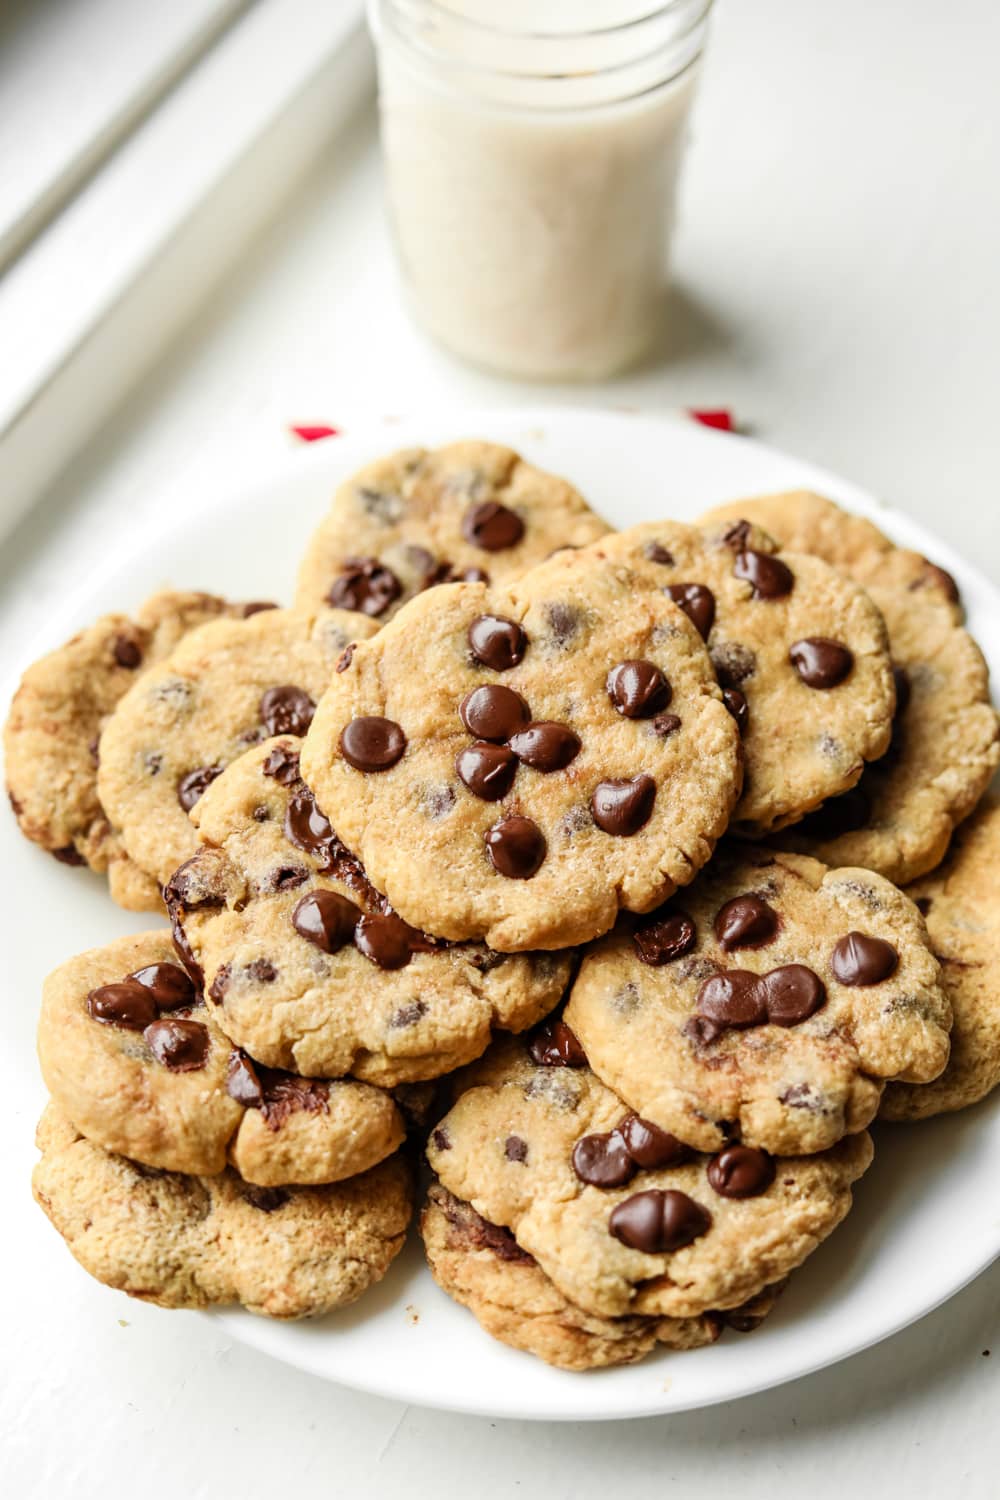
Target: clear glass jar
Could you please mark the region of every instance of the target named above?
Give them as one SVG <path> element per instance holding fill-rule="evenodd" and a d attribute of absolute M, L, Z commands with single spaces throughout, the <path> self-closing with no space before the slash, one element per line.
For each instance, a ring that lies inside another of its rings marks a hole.
<path fill-rule="evenodd" d="M 404 0 L 369 0 L 370 22 L 378 53 L 383 152 L 391 223 L 407 293 L 418 321 L 441 343 L 479 365 L 529 379 L 595 379 L 613 373 L 640 358 L 660 328 L 678 173 L 712 0 Z"/>

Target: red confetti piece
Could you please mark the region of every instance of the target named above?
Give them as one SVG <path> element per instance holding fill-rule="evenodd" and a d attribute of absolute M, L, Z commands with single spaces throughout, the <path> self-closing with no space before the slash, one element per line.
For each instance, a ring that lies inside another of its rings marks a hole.
<path fill-rule="evenodd" d="M 735 430 L 732 414 L 728 409 L 691 409 L 689 415 L 695 420 L 705 426 L 719 430 L 731 432 Z"/>
<path fill-rule="evenodd" d="M 292 425 L 289 430 L 304 442 L 313 442 L 340 435 L 340 429 L 329 425 Z"/>

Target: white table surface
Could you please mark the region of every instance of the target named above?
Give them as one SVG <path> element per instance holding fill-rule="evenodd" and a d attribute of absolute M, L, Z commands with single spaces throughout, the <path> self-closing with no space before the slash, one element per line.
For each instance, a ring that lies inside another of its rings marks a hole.
<path fill-rule="evenodd" d="M 1000 97 L 995 78 L 1000 12 L 989 0 L 839 0 L 720 0 L 685 186 L 671 357 L 604 387 L 536 389 L 469 372 L 426 344 L 402 313 L 381 223 L 373 118 L 367 114 L 162 366 L 5 545 L 0 562 L 0 625 L 15 630 L 24 661 L 45 633 L 46 591 L 62 585 L 82 540 L 106 528 L 139 527 L 178 494 L 205 493 L 281 456 L 289 422 L 350 423 L 364 414 L 544 400 L 657 408 L 728 404 L 766 440 L 836 469 L 925 521 L 999 581 L 997 351 L 1000 347 Z M 136 1305 L 89 1282 L 25 1198 L 31 1122 L 20 1110 L 8 1121 L 0 1410 L 0 1472 L 12 1497 L 256 1497 L 305 1488 L 316 1494 L 400 1497 L 452 1491 L 494 1496 L 696 1495 L 859 1494 L 996 1496 L 1000 1469 L 1000 1265 L 915 1327 L 860 1357 L 787 1388 L 702 1413 L 626 1424 L 564 1427 L 461 1419 L 356 1395 L 300 1375 L 230 1343 L 206 1320 Z M 942 1223 L 940 1238 L 914 1253 L 941 1257 L 962 1225 Z M 5 995 L 5 1003 L 34 1007 L 36 996 Z"/>

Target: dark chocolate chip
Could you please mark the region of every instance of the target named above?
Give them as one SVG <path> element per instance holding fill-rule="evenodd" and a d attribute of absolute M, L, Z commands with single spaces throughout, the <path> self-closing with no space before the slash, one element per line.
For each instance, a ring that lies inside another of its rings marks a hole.
<path fill-rule="evenodd" d="M 484 740 L 478 740 L 460 751 L 456 759 L 456 771 L 461 781 L 476 796 L 485 801 L 498 801 L 508 793 L 512 785 L 517 771 L 518 761 L 513 751 L 505 745 L 493 744 Z"/>
<path fill-rule="evenodd" d="M 650 717 L 667 708 L 673 694 L 670 684 L 658 667 L 648 660 L 625 660 L 610 671 L 606 680 L 606 689 L 613 706 L 622 716 L 633 719 Z"/>
<path fill-rule="evenodd" d="M 703 640 L 707 640 L 714 622 L 716 605 L 713 593 L 706 587 L 697 583 L 682 583 L 668 586 L 665 591 L 669 597 L 693 623 Z"/>
<path fill-rule="evenodd" d="M 358 922 L 354 934 L 355 945 L 360 952 L 381 970 L 397 970 L 409 963 L 413 950 L 412 938 L 416 935 L 411 927 L 394 913 L 363 915 Z"/>
<path fill-rule="evenodd" d="M 729 952 L 743 948 L 758 948 L 772 941 L 779 927 L 779 915 L 763 898 L 752 894 L 732 898 L 719 909 L 714 922 L 715 935 L 724 951 Z"/>
<path fill-rule="evenodd" d="M 647 823 L 652 813 L 657 791 L 654 779 L 645 772 L 632 779 L 612 780 L 599 783 L 592 794 L 591 803 L 592 816 L 597 826 L 610 835 L 625 837 L 633 836 Z"/>
<path fill-rule="evenodd" d="M 648 560 L 666 566 L 672 566 L 674 562 L 674 556 L 663 544 L 655 541 L 651 541 L 646 543 L 643 549 L 643 555 Z"/>
<path fill-rule="evenodd" d="M 579 1180 L 588 1185 L 607 1189 L 625 1186 L 634 1176 L 638 1168 L 631 1156 L 625 1140 L 618 1129 L 609 1132 L 586 1135 L 575 1143 L 571 1158 L 574 1171 Z"/>
<path fill-rule="evenodd" d="M 274 747 L 268 754 L 263 763 L 263 774 L 285 786 L 293 785 L 300 778 L 300 760 L 298 750 L 283 744 Z"/>
<path fill-rule="evenodd" d="M 585 618 L 584 611 L 574 604 L 559 601 L 544 605 L 544 610 L 552 643 L 559 648 L 566 648 L 578 633 Z"/>
<path fill-rule="evenodd" d="M 754 598 L 769 600 L 786 596 L 791 592 L 794 586 L 794 575 L 788 566 L 775 556 L 749 548 L 737 554 L 733 569 L 734 576 L 751 584 Z"/>
<path fill-rule="evenodd" d="M 831 689 L 844 681 L 853 668 L 854 658 L 852 652 L 840 643 L 827 638 L 816 637 L 803 639 L 790 646 L 789 658 L 799 677 L 810 688 L 824 690 Z"/>
<path fill-rule="evenodd" d="M 633 933 L 633 944 L 640 961 L 651 966 L 660 966 L 674 961 L 690 951 L 696 943 L 696 927 L 690 916 L 682 910 L 661 910 L 642 920 Z"/>
<path fill-rule="evenodd" d="M 77 849 L 71 844 L 66 846 L 49 851 L 57 861 L 68 866 L 80 867 L 87 862 Z"/>
<path fill-rule="evenodd" d="M 723 535 L 722 540 L 730 549 L 736 552 L 743 552 L 746 548 L 746 544 L 752 530 L 752 524 L 747 519 L 740 519 L 731 525 Z"/>
<path fill-rule="evenodd" d="M 326 953 L 334 954 L 350 942 L 361 914 L 358 908 L 344 896 L 331 890 L 318 889 L 305 894 L 294 908 L 291 916 L 292 924 L 299 935 Z"/>
<path fill-rule="evenodd" d="M 223 766 L 206 766 L 197 768 L 185 774 L 177 783 L 177 795 L 179 803 L 185 812 L 189 812 L 216 778 L 222 773 Z"/>
<path fill-rule="evenodd" d="M 342 847 L 325 815 L 317 805 L 314 796 L 308 788 L 302 786 L 289 797 L 283 825 L 283 833 L 290 843 L 315 857 L 323 869 L 328 869 Z"/>
<path fill-rule="evenodd" d="M 764 989 L 760 977 L 748 971 L 731 970 L 718 973 L 705 980 L 699 988 L 696 1004 L 700 1015 L 719 1025 L 730 1028 L 741 1028 L 763 1024 L 767 1019 L 767 1009 Z"/>
<path fill-rule="evenodd" d="M 409 1028 L 417 1024 L 427 1012 L 427 1004 L 422 1000 L 417 1000 L 397 1009 L 391 1016 L 388 1022 L 390 1029 L 404 1029 Z"/>
<path fill-rule="evenodd" d="M 202 1068 L 207 1060 L 210 1048 L 210 1035 L 207 1027 L 200 1022 L 183 1019 L 169 1018 L 154 1021 L 144 1029 L 143 1036 L 155 1060 L 173 1072 L 186 1072 Z"/>
<path fill-rule="evenodd" d="M 775 1165 L 771 1156 L 761 1149 L 734 1143 L 710 1159 L 707 1169 L 707 1178 L 714 1191 L 725 1198 L 744 1199 L 758 1196 L 767 1190 L 775 1180 Z"/>
<path fill-rule="evenodd" d="M 256 958 L 245 966 L 244 973 L 255 983 L 260 984 L 273 983 L 277 977 L 277 971 L 272 962 L 265 958 Z"/>
<path fill-rule="evenodd" d="M 231 1053 L 227 1067 L 226 1082 L 226 1091 L 235 1101 L 248 1108 L 261 1108 L 264 1101 L 264 1092 L 254 1063 L 242 1050 L 234 1049 Z"/>
<path fill-rule="evenodd" d="M 497 501 L 489 500 L 471 506 L 464 514 L 461 525 L 462 533 L 467 541 L 490 552 L 505 550 L 516 545 L 524 536 L 524 523 L 515 512 Z"/>
<path fill-rule="evenodd" d="M 292 685 L 283 685 L 270 688 L 261 697 L 259 709 L 260 715 L 269 735 L 291 734 L 300 737 L 304 736 L 312 721 L 315 711 L 315 703 L 311 696 L 299 687 Z"/>
<path fill-rule="evenodd" d="M 499 742 L 507 740 L 530 720 L 530 711 L 524 699 L 516 692 L 501 685 L 487 684 L 473 689 L 463 697 L 459 706 L 459 714 L 465 727 L 478 739 Z"/>
<path fill-rule="evenodd" d="M 647 1254 L 661 1254 L 673 1252 L 691 1243 L 710 1228 L 712 1220 L 707 1210 L 684 1193 L 677 1190 L 648 1189 L 633 1195 L 616 1206 L 609 1218 L 609 1233 L 628 1247 Z"/>
<path fill-rule="evenodd" d="M 761 978 L 768 1022 L 785 1027 L 801 1024 L 825 1004 L 827 997 L 825 987 L 819 977 L 809 967 L 799 964 L 789 964 L 771 970 Z"/>
<path fill-rule="evenodd" d="M 568 1025 L 560 1019 L 544 1024 L 535 1032 L 529 1044 L 529 1054 L 535 1063 L 544 1066 L 562 1066 L 574 1068 L 587 1066 L 587 1057 L 576 1035 Z"/>
<path fill-rule="evenodd" d="M 652 721 L 652 727 L 654 732 L 658 737 L 667 738 L 681 728 L 681 719 L 675 714 L 667 713 L 656 716 Z"/>
<path fill-rule="evenodd" d="M 911 592 L 930 584 L 940 590 L 949 601 L 956 604 L 960 602 L 960 592 L 957 584 L 953 576 L 943 568 L 925 559 L 926 571 L 924 575 L 913 580 L 908 586 Z"/>
<path fill-rule="evenodd" d="M 158 1012 L 171 1011 L 189 1007 L 197 1003 L 197 992 L 191 979 L 183 968 L 171 962 L 161 962 L 146 966 L 128 976 L 128 980 L 133 980 L 144 986 L 150 993 Z"/>
<path fill-rule="evenodd" d="M 831 966 L 836 979 L 842 984 L 849 986 L 868 986 L 880 983 L 893 974 L 898 966 L 899 958 L 896 948 L 886 940 L 852 930 L 837 942 L 831 955 Z"/>
<path fill-rule="evenodd" d="M 756 654 L 753 650 L 738 642 L 728 641 L 721 641 L 712 647 L 710 654 L 720 687 L 738 687 L 755 673 L 757 662 Z"/>
<path fill-rule="evenodd" d="M 327 601 L 335 607 L 357 611 L 372 617 L 380 616 L 402 593 L 401 585 L 395 574 L 375 557 L 346 559 L 341 573 L 332 585 L 327 595 Z"/>
<path fill-rule="evenodd" d="M 723 698 L 726 707 L 735 720 L 741 737 L 745 734 L 749 726 L 749 710 L 746 697 L 740 689 L 727 687 L 722 690 Z"/>
<path fill-rule="evenodd" d="M 448 1132 L 444 1129 L 439 1127 L 432 1132 L 431 1139 L 434 1148 L 439 1151 L 446 1151 L 452 1149 L 452 1142 Z"/>
<path fill-rule="evenodd" d="M 571 763 L 581 749 L 581 741 L 576 733 L 563 724 L 551 721 L 538 721 L 530 723 L 510 736 L 509 746 L 521 762 L 540 772 L 547 773 L 563 769 Z"/>
<path fill-rule="evenodd" d="M 128 670 L 134 670 L 141 665 L 143 657 L 142 651 L 136 642 L 123 635 L 119 635 L 115 638 L 112 649 L 114 659 L 118 665 Z"/>
<path fill-rule="evenodd" d="M 527 648 L 527 637 L 521 626 L 508 618 L 490 615 L 481 615 L 472 620 L 468 630 L 468 641 L 472 655 L 479 662 L 497 671 L 509 670 L 520 663 Z"/>
<path fill-rule="evenodd" d="M 689 1160 L 693 1154 L 690 1148 L 671 1133 L 632 1112 L 622 1120 L 618 1128 L 627 1146 L 631 1157 L 638 1167 L 645 1169 L 659 1169 L 680 1165 Z"/>
<path fill-rule="evenodd" d="M 507 816 L 487 830 L 485 841 L 490 862 L 499 875 L 513 879 L 529 879 L 537 872 L 545 858 L 547 850 L 546 840 L 540 828 L 532 820 L 518 816 Z"/>
<path fill-rule="evenodd" d="M 335 672 L 339 674 L 347 670 L 350 666 L 352 662 L 357 643 L 352 642 L 345 647 L 338 659 L 335 665 Z"/>
<path fill-rule="evenodd" d="M 262 612 L 267 612 L 278 608 L 279 606 L 272 601 L 252 601 L 242 605 L 240 609 L 240 614 L 242 618 L 249 618 Z"/>
<path fill-rule="evenodd" d="M 407 743 L 405 734 L 399 724 L 389 719 L 377 716 L 362 716 L 354 719 L 344 727 L 339 738 L 340 752 L 352 767 L 365 772 L 381 772 L 395 765 L 403 756 Z"/>
<path fill-rule="evenodd" d="M 157 1019 L 157 1009 L 155 1000 L 150 990 L 134 977 L 124 981 L 99 987 L 89 992 L 86 1003 L 89 1014 L 97 1021 L 135 1031 L 142 1031 Z"/>
<path fill-rule="evenodd" d="M 528 1153 L 527 1143 L 521 1138 L 515 1135 L 511 1135 L 506 1138 L 504 1146 L 504 1152 L 506 1159 L 513 1162 L 522 1163 L 526 1161 Z"/>
<path fill-rule="evenodd" d="M 244 1184 L 242 1191 L 245 1201 L 254 1208 L 265 1213 L 270 1213 L 276 1211 L 289 1201 L 290 1194 L 286 1189 L 278 1187 L 266 1187 L 249 1184 Z"/>

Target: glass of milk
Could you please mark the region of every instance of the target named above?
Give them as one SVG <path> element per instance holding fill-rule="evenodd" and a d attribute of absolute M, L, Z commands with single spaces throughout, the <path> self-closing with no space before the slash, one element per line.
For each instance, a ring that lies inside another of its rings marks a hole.
<path fill-rule="evenodd" d="M 415 317 L 442 344 L 480 366 L 523 378 L 588 380 L 608 376 L 640 358 L 659 331 L 677 182 L 712 0 L 369 0 L 370 21 L 378 52 L 382 138 L 390 217 L 402 275 Z"/>

